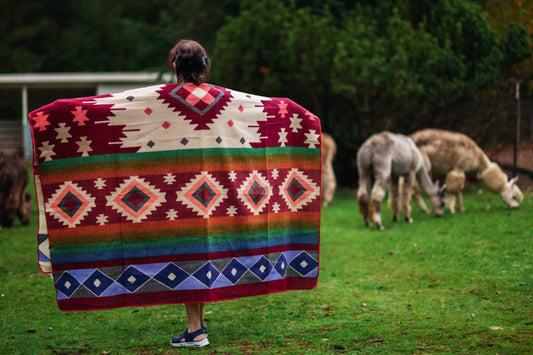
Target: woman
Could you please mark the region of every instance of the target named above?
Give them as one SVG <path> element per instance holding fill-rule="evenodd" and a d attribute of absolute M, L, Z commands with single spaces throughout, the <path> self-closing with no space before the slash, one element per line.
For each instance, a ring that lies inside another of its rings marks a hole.
<path fill-rule="evenodd" d="M 195 41 L 183 39 L 179 41 L 169 52 L 168 61 L 169 69 L 175 71 L 178 83 L 191 83 L 198 85 L 205 81 L 209 75 L 210 71 L 210 62 L 205 50 L 200 44 Z M 203 317 L 204 303 L 186 303 L 185 307 L 188 319 L 188 328 L 180 335 L 172 338 L 171 345 L 178 347 L 201 347 L 209 344 L 206 329 L 203 323 Z"/>
<path fill-rule="evenodd" d="M 169 53 L 169 67 L 175 69 L 178 84 L 163 84 L 92 97 L 57 100 L 29 114 L 35 153 L 34 170 L 41 217 L 45 215 L 47 229 L 39 231 L 54 244 L 66 235 L 75 237 L 68 241 L 69 251 L 65 258 L 55 258 L 63 249 L 48 248 L 40 263 L 46 272 L 59 271 L 54 277 L 58 305 L 63 311 L 100 310 L 122 307 L 184 303 L 189 325 L 182 334 L 171 340 L 172 345 L 197 347 L 209 344 L 203 320 L 203 303 L 314 288 L 318 281 L 320 228 L 320 123 L 318 118 L 288 98 L 271 98 L 244 93 L 203 82 L 209 74 L 210 64 L 204 49 L 196 42 L 183 40 L 179 42 Z M 68 163 L 55 165 L 48 176 L 41 177 L 40 166 L 56 158 Z M 55 127 L 73 127 L 66 144 L 48 144 L 62 139 Z M 80 173 L 76 167 L 81 165 L 92 174 Z M 86 238 L 87 226 L 92 229 L 90 240 Z M 106 252 L 102 253 L 101 241 L 105 241 Z"/>

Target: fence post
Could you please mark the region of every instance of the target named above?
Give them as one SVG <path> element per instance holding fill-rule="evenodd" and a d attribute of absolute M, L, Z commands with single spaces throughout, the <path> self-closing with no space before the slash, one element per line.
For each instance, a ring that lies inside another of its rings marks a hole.
<path fill-rule="evenodd" d="M 514 176 L 517 176 L 517 152 L 520 142 L 520 120 L 521 116 L 520 97 L 520 82 L 517 80 L 516 82 L 515 97 L 517 104 L 517 114 L 516 121 L 515 140 L 514 146 L 513 163 L 513 172 Z"/>
<path fill-rule="evenodd" d="M 23 147 L 24 151 L 23 154 L 25 159 L 30 159 L 32 155 L 32 150 L 31 135 L 28 118 L 28 87 L 24 84 L 22 87 L 22 124 L 23 132 L 22 136 L 23 140 Z"/>

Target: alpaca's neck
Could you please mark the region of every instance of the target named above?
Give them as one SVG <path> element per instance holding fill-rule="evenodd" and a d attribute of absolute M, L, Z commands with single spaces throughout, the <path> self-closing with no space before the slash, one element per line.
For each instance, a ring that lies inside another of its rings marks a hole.
<path fill-rule="evenodd" d="M 423 166 L 417 173 L 417 179 L 423 191 L 428 195 L 433 195 L 437 194 L 436 187 L 431 180 L 425 168 Z"/>
<path fill-rule="evenodd" d="M 492 162 L 491 161 L 488 157 L 482 150 L 478 148 L 477 150 L 478 160 L 478 168 L 477 172 L 478 174 L 482 174 L 487 169 L 491 166 Z"/>
<path fill-rule="evenodd" d="M 501 193 L 503 189 L 507 186 L 507 176 L 501 169 L 497 164 L 493 163 L 478 175 L 478 178 L 492 191 L 497 193 Z"/>

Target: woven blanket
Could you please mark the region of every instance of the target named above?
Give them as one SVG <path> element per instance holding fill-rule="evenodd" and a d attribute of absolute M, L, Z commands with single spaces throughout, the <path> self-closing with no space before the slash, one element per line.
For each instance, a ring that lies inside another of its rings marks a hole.
<path fill-rule="evenodd" d="M 319 252 L 321 160 L 320 155 L 321 130 L 318 118 L 289 99 L 260 97 L 208 84 L 195 85 L 188 83 L 158 85 L 106 95 L 56 101 L 29 113 L 34 155 L 33 164 L 39 215 L 39 262 L 42 271 L 53 275 L 59 308 L 63 310 L 87 310 L 174 303 L 209 302 L 300 289 L 313 289 L 318 279 Z"/>

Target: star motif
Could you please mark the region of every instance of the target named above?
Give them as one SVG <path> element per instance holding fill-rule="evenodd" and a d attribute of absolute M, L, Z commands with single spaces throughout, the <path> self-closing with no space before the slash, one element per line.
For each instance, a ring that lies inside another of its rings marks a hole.
<path fill-rule="evenodd" d="M 52 156 L 56 155 L 56 154 L 53 150 L 53 149 L 55 145 L 53 144 L 49 144 L 49 141 L 45 141 L 42 146 L 38 148 L 41 152 L 40 156 L 38 156 L 42 158 L 44 157 L 46 161 L 51 160 L 52 160 Z"/>
<path fill-rule="evenodd" d="M 295 113 L 290 119 L 291 121 L 290 128 L 292 128 L 292 132 L 298 133 L 298 129 L 302 128 L 302 125 L 301 127 L 300 122 L 304 119 L 299 118 L 297 114 Z"/>
<path fill-rule="evenodd" d="M 285 128 L 281 128 L 281 129 L 279 133 L 279 138 L 278 142 L 282 145 L 280 146 L 285 146 L 285 142 L 286 143 L 288 142 L 287 137 L 288 132 L 285 132 Z"/>
<path fill-rule="evenodd" d="M 105 180 L 101 178 L 97 178 L 94 183 L 95 184 L 95 188 L 99 189 L 99 190 L 103 189 L 106 183 L 106 181 Z"/>
<path fill-rule="evenodd" d="M 166 212 L 167 217 L 166 215 L 166 217 L 170 220 L 175 220 L 177 218 L 178 212 L 173 209 L 171 209 Z"/>
<path fill-rule="evenodd" d="M 280 104 L 278 104 L 279 109 L 278 114 L 282 117 L 280 118 L 285 118 L 285 113 L 286 115 L 288 113 L 287 109 L 287 105 L 283 99 L 282 101 L 281 99 Z"/>
<path fill-rule="evenodd" d="M 318 118 L 313 114 L 311 112 L 307 111 L 306 113 L 305 111 L 305 117 L 306 115 L 309 119 L 314 120 Z"/>
<path fill-rule="evenodd" d="M 103 214 L 100 214 L 97 218 L 97 223 L 100 225 L 104 225 L 109 222 L 108 221 L 107 218 L 109 217 Z"/>
<path fill-rule="evenodd" d="M 83 126 L 85 125 L 85 121 L 87 121 L 90 119 L 86 116 L 86 112 L 87 114 L 88 110 L 82 110 L 83 107 L 81 106 L 75 106 L 75 110 L 70 112 L 75 115 L 73 121 L 78 123 L 79 126 Z"/>
<path fill-rule="evenodd" d="M 79 148 L 77 151 L 79 154 L 81 151 L 82 155 L 83 156 L 89 156 L 88 152 L 92 151 L 92 148 L 90 148 L 90 143 L 93 141 L 87 141 L 87 137 L 85 135 L 84 137 L 80 137 L 80 141 L 76 142 L 76 144 L 78 144 Z"/>
<path fill-rule="evenodd" d="M 278 169 L 273 169 L 271 172 L 272 177 L 273 179 L 277 179 L 279 177 L 279 173 Z"/>
<path fill-rule="evenodd" d="M 273 212 L 278 213 L 280 211 L 280 207 L 279 203 L 275 202 L 272 206 Z"/>
<path fill-rule="evenodd" d="M 309 130 L 309 133 L 305 133 L 305 135 L 307 138 L 304 143 L 308 144 L 309 146 L 309 148 L 316 148 L 316 145 L 319 145 L 318 137 L 319 139 L 320 135 L 315 133 L 315 130 Z"/>
<path fill-rule="evenodd" d="M 236 207 L 232 205 L 233 206 L 228 207 L 227 210 L 227 214 L 232 217 L 236 215 L 237 213 L 237 209 Z"/>
<path fill-rule="evenodd" d="M 235 182 L 235 181 L 237 178 L 236 172 L 235 171 L 231 171 L 228 173 L 228 177 L 230 181 Z"/>
<path fill-rule="evenodd" d="M 60 140 L 61 143 L 66 143 L 68 142 L 68 138 L 70 138 L 72 137 L 69 132 L 70 128 L 71 127 L 65 127 L 66 123 L 59 123 L 59 128 L 55 128 L 55 130 L 57 133 L 56 139 L 59 140 Z"/>
<path fill-rule="evenodd" d="M 39 128 L 39 131 L 44 131 L 46 130 L 46 126 L 51 124 L 48 121 L 49 114 L 45 115 L 41 110 L 40 112 L 36 113 L 37 114 L 31 118 L 35 121 L 34 128 Z"/>
<path fill-rule="evenodd" d="M 164 176 L 164 180 L 166 184 L 170 185 L 176 181 L 175 177 L 176 176 L 170 173 L 168 173 Z"/>

